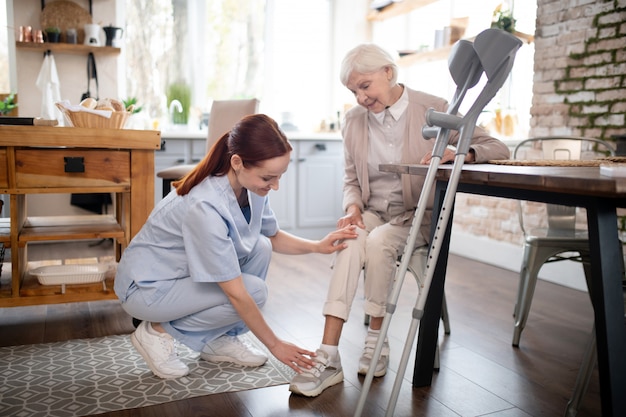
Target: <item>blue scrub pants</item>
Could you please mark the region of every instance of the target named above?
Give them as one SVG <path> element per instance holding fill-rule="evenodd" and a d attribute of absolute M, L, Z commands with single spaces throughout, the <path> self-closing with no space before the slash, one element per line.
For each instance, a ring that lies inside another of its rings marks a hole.
<path fill-rule="evenodd" d="M 139 290 L 133 292 L 122 306 L 129 314 L 138 319 L 160 323 L 167 332 L 180 342 L 199 353 L 207 343 L 225 334 L 236 336 L 249 331 L 228 299 L 217 283 L 195 282 L 189 278 L 176 280 L 170 291 L 161 298 L 147 305 Z M 240 267 L 245 287 L 260 308 L 265 304 L 268 294 L 267 286 L 265 280 L 272 254 L 272 245 L 267 237 L 261 236 L 249 256 L 242 260 Z"/>

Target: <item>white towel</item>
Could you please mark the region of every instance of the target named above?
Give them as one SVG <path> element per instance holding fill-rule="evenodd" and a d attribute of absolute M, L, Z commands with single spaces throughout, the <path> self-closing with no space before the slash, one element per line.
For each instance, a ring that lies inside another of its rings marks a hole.
<path fill-rule="evenodd" d="M 60 125 L 63 126 L 63 116 L 60 111 L 56 108 L 55 103 L 60 101 L 60 84 L 57 70 L 54 58 L 51 52 L 44 56 L 44 61 L 40 70 L 36 83 L 42 94 L 41 111 L 40 118 L 52 120 L 58 120 Z"/>

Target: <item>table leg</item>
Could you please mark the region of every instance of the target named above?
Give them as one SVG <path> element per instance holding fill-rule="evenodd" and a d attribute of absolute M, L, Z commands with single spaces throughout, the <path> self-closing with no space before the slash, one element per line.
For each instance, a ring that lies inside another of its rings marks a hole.
<path fill-rule="evenodd" d="M 435 354 L 437 345 L 439 321 L 441 317 L 441 313 L 448 256 L 451 228 L 453 220 L 453 207 L 451 207 L 447 228 L 436 264 L 435 269 L 421 320 L 418 334 L 417 349 L 414 368 L 413 387 L 427 386 L 431 385 L 434 366 Z M 432 218 L 431 239 L 434 233 L 442 206 L 448 182 L 442 181 L 437 181 L 435 191 L 435 198 Z"/>
<path fill-rule="evenodd" d="M 626 326 L 624 318 L 624 302 L 622 293 L 623 263 L 622 247 L 618 239 L 616 209 L 615 204 L 598 199 L 587 207 L 587 212 L 591 259 L 592 281 L 591 295 L 594 309 L 602 410 L 602 416 L 626 416 Z"/>

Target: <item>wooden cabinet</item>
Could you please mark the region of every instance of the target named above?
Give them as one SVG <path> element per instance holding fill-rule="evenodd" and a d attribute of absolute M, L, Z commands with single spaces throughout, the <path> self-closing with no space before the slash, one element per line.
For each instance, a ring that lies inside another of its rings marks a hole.
<path fill-rule="evenodd" d="M 11 250 L 11 285 L 0 285 L 0 307 L 109 299 L 115 298 L 110 282 L 104 291 L 102 284 L 69 285 L 63 294 L 60 285 L 42 286 L 28 272 L 28 243 L 110 238 L 115 240 L 117 260 L 130 240 L 140 229 L 154 206 L 154 152 L 161 147 L 160 131 L 21 126 L 0 126 L 0 194 L 8 195 L 10 214 L 0 222 L 0 241 Z M 28 217 L 25 195 L 43 193 L 114 193 L 115 213 L 110 215 Z"/>

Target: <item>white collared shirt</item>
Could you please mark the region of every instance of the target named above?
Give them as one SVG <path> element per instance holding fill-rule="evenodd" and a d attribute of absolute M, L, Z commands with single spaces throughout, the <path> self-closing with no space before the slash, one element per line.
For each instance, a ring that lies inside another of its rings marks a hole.
<path fill-rule="evenodd" d="M 398 163 L 402 162 L 403 146 L 403 136 L 406 131 L 406 111 L 409 105 L 407 89 L 403 88 L 402 94 L 398 101 L 384 111 L 377 114 L 370 112 L 368 116 L 368 132 L 369 136 L 368 165 L 371 197 L 367 203 L 368 209 L 393 216 L 403 213 L 405 210 L 402 197 L 400 175 L 392 173 L 381 173 L 378 168 L 381 163 Z M 388 112 L 388 118 L 384 117 Z"/>

